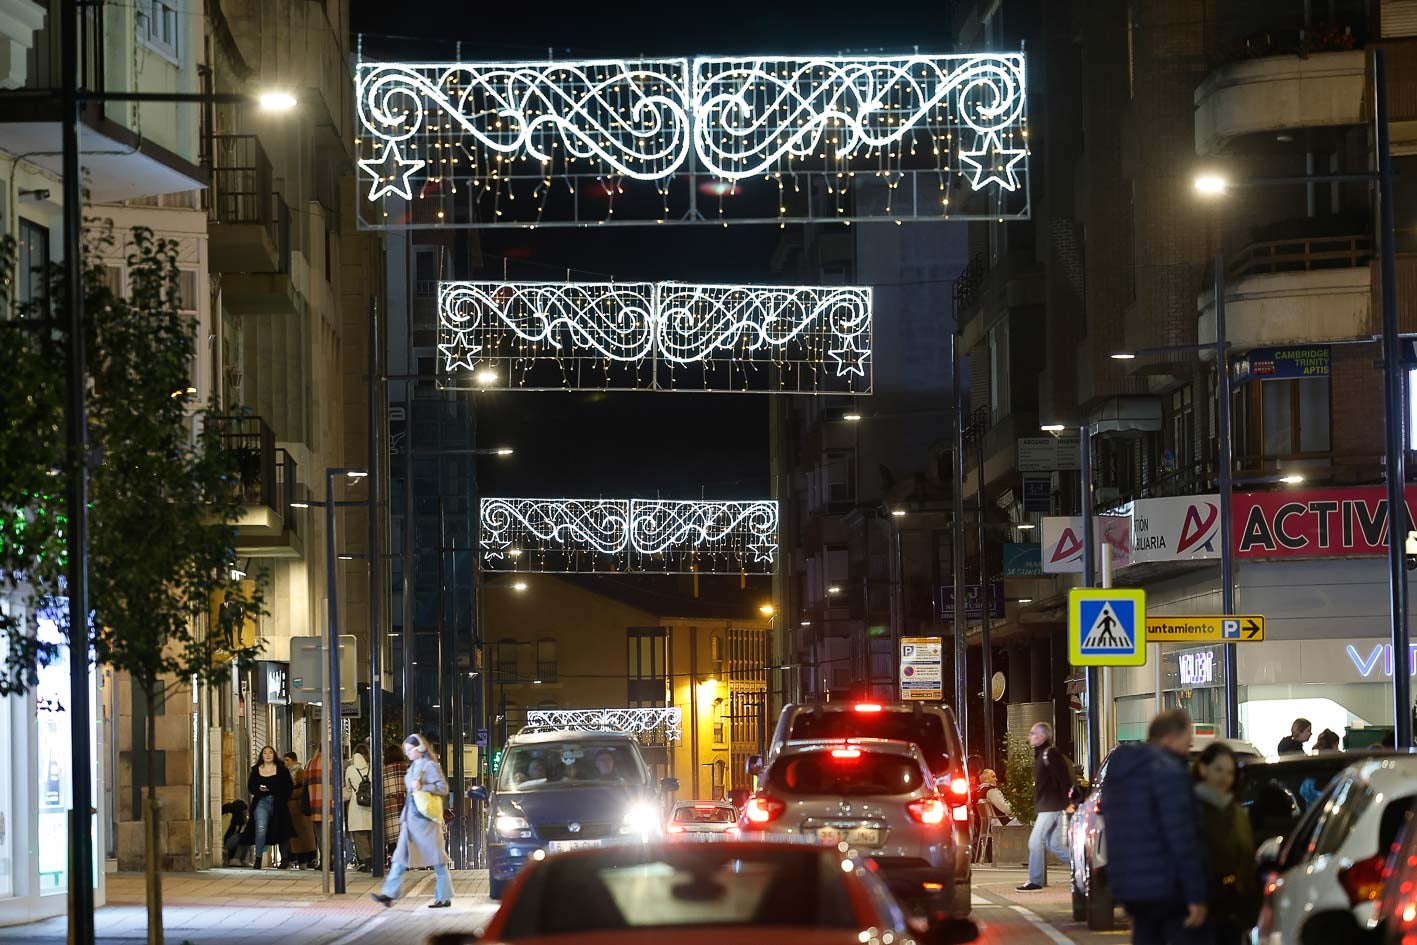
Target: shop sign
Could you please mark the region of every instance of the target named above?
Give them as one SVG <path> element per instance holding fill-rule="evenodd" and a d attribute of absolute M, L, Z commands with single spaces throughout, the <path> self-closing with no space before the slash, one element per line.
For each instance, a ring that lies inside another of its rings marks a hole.
<path fill-rule="evenodd" d="M 1035 543 L 1006 543 L 1003 547 L 1003 576 L 1008 577 L 1024 577 L 1041 576 L 1043 572 L 1040 545 Z"/>
<path fill-rule="evenodd" d="M 1385 486 L 1297 490 L 1235 494 L 1232 504 L 1236 546 L 1235 554 L 1237 558 L 1348 556 L 1381 556 L 1387 552 L 1387 504 Z M 1412 507 L 1417 501 L 1417 488 L 1408 485 L 1406 500 L 1408 522 L 1412 517 Z"/>
<path fill-rule="evenodd" d="M 1079 470 L 1080 446 L 1079 434 L 1075 431 L 1070 434 L 1054 436 L 1021 437 L 1017 439 L 1018 470 L 1025 473 L 1037 473 Z"/>
<path fill-rule="evenodd" d="M 901 701 L 941 700 L 943 696 L 942 657 L 943 653 L 942 637 L 912 637 L 900 639 L 900 668 L 899 689 Z"/>
<path fill-rule="evenodd" d="M 979 620 L 983 617 L 982 587 L 978 584 L 965 585 L 964 607 L 966 619 Z M 990 619 L 1002 619 L 1004 615 L 1004 587 L 1002 578 L 996 578 L 990 581 Z M 942 585 L 939 590 L 940 612 L 941 619 L 951 619 L 954 613 L 955 597 L 953 585 Z"/>
<path fill-rule="evenodd" d="M 1137 500 L 1132 507 L 1130 563 L 1218 558 L 1221 554 L 1219 503 L 1219 495 L 1200 495 Z"/>
<path fill-rule="evenodd" d="M 1214 652 L 1210 650 L 1178 654 L 1180 682 L 1182 686 L 1193 686 L 1208 685 L 1214 683 Z"/>
<path fill-rule="evenodd" d="M 1041 552 L 1043 573 L 1083 573 L 1082 546 L 1082 520 L 1080 516 L 1065 517 L 1044 517 L 1041 521 Z M 1110 515 L 1094 517 L 1095 539 L 1111 546 L 1112 566 L 1118 568 L 1131 564 L 1131 516 Z M 1100 556 L 1097 562 L 1100 568 Z"/>
<path fill-rule="evenodd" d="M 1300 346 L 1272 347 L 1251 349 L 1238 359 L 1234 367 L 1236 379 L 1241 381 L 1256 380 L 1280 380 L 1325 377 L 1330 375 L 1331 349 L 1330 345 L 1304 345 Z"/>
<path fill-rule="evenodd" d="M 1390 678 L 1393 674 L 1393 652 L 1391 644 L 1375 644 L 1362 645 L 1347 644 L 1346 653 L 1356 669 L 1365 678 L 1371 678 L 1379 674 Z M 1417 644 L 1409 644 L 1408 675 L 1417 675 Z"/>
<path fill-rule="evenodd" d="M 1022 481 L 1023 503 L 1023 512 L 1028 513 L 1037 513 L 1048 514 L 1052 512 L 1052 475 L 1025 474 Z"/>

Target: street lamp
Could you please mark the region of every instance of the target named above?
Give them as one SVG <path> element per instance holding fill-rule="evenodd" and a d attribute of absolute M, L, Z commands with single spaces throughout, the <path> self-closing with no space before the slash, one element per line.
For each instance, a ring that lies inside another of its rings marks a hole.
<path fill-rule="evenodd" d="M 295 96 L 288 91 L 278 90 L 271 90 L 259 94 L 257 98 L 258 106 L 262 111 L 274 113 L 288 112 L 296 107 L 298 102 Z"/>
<path fill-rule="evenodd" d="M 1196 190 L 1201 194 L 1208 196 L 1220 196 L 1228 192 L 1229 182 L 1227 178 L 1217 173 L 1203 173 L 1196 176 L 1193 183 Z"/>

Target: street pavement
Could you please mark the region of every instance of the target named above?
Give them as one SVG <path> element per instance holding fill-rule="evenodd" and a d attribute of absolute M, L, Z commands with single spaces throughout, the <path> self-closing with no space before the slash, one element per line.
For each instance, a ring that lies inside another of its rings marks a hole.
<path fill-rule="evenodd" d="M 433 876 L 431 871 L 415 871 L 405 878 L 403 899 L 387 910 L 367 898 L 378 882 L 363 874 L 350 873 L 345 896 L 322 895 L 320 873 L 219 869 L 196 873 L 165 874 L 163 883 L 165 940 L 170 945 L 223 945 L 227 943 L 279 942 L 283 945 L 418 945 L 430 932 L 481 929 L 497 907 L 488 899 L 486 871 L 454 871 L 454 906 L 432 911 Z M 974 886 L 974 917 L 981 927 L 980 945 L 1118 945 L 1129 940 L 1125 921 L 1119 912 L 1117 932 L 1091 932 L 1071 918 L 1071 904 L 1063 869 L 1052 870 L 1048 889 L 1027 894 L 1014 889 L 1026 879 L 1023 869 L 977 868 Z M 142 874 L 120 873 L 108 875 L 108 904 L 97 912 L 98 945 L 133 945 L 145 939 L 146 921 Z M 67 920 L 62 918 L 0 929 L 0 943 L 22 942 L 28 945 L 64 945 Z"/>

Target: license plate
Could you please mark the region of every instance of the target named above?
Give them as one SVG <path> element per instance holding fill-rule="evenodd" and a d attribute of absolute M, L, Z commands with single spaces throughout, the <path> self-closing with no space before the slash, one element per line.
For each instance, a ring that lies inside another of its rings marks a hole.
<path fill-rule="evenodd" d="M 874 847 L 880 843 L 880 829 L 873 827 L 834 827 L 829 826 L 817 828 L 817 838 L 824 843 L 837 844 L 843 842 L 853 846 Z"/>
<path fill-rule="evenodd" d="M 603 845 L 603 841 L 596 839 L 578 839 L 572 840 L 549 841 L 548 845 L 548 851 L 553 853 L 599 846 Z"/>

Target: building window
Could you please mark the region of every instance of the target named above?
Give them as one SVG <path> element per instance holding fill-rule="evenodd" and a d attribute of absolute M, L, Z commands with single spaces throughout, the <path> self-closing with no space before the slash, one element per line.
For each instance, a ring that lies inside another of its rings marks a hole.
<path fill-rule="evenodd" d="M 499 682 L 510 682 L 520 679 L 519 666 L 519 645 L 515 642 L 504 640 L 496 643 L 496 671 Z"/>
<path fill-rule="evenodd" d="M 990 401 L 991 423 L 996 424 L 1011 413 L 1009 390 L 1009 324 L 1007 320 L 1001 320 L 989 329 L 988 338 L 990 365 Z"/>
<path fill-rule="evenodd" d="M 1255 381 L 1248 384 L 1244 399 L 1246 409 L 1243 429 L 1246 454 L 1253 458 L 1278 459 L 1327 453 L 1331 447 L 1330 408 L 1330 386 L 1328 377 L 1299 379 Z"/>
<path fill-rule="evenodd" d="M 652 706 L 661 706 L 666 704 L 668 684 L 667 673 L 667 627 L 632 627 L 627 629 L 627 701 L 631 707 Z"/>
<path fill-rule="evenodd" d="M 32 313 L 40 317 L 48 317 L 48 305 L 49 233 L 48 228 L 21 218 L 19 222 L 18 281 L 16 301 L 23 306 L 29 306 Z"/>
<path fill-rule="evenodd" d="M 540 638 L 536 644 L 536 679 L 544 683 L 550 683 L 558 681 L 559 668 L 558 663 L 557 641 L 553 638 Z"/>
<path fill-rule="evenodd" d="M 1165 401 L 1166 413 L 1163 434 L 1164 443 L 1160 466 L 1162 477 L 1190 469 L 1194 460 L 1195 416 L 1192 387 L 1188 385 L 1174 391 Z"/>
<path fill-rule="evenodd" d="M 726 764 L 723 760 L 718 760 L 713 763 L 712 769 L 712 785 L 714 798 L 722 797 L 725 785 Z"/>
<path fill-rule="evenodd" d="M 437 286 L 440 276 L 437 249 L 418 249 L 415 254 L 415 292 L 418 297 L 434 297 L 437 293 Z"/>
<path fill-rule="evenodd" d="M 712 708 L 713 743 L 722 746 L 725 742 L 725 731 L 724 704 L 723 699 L 718 698 L 713 701 Z"/>
<path fill-rule="evenodd" d="M 179 59 L 179 17 L 178 0 L 137 0 L 137 34 L 140 41 L 155 51 L 173 60 Z"/>

